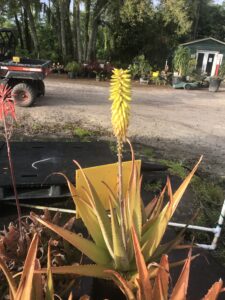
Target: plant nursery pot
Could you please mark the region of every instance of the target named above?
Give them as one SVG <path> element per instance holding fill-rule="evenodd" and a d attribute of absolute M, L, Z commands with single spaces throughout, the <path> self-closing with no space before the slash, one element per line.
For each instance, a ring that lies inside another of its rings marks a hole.
<path fill-rule="evenodd" d="M 115 285 L 113 281 L 109 280 L 97 279 L 95 277 L 93 284 L 92 295 L 92 299 L 95 300 L 103 299 L 118 300 L 126 300 L 126 298 L 125 296 L 119 288 Z"/>
<path fill-rule="evenodd" d="M 76 73 L 72 72 L 68 72 L 68 74 L 67 74 L 69 79 L 75 79 L 76 77 Z"/>
<path fill-rule="evenodd" d="M 221 81 L 221 79 L 217 78 L 210 78 L 209 87 L 209 92 L 217 92 L 219 89 Z"/>
<path fill-rule="evenodd" d="M 174 85 L 180 83 L 182 81 L 182 77 L 178 76 L 173 76 L 172 79 L 172 85 Z"/>

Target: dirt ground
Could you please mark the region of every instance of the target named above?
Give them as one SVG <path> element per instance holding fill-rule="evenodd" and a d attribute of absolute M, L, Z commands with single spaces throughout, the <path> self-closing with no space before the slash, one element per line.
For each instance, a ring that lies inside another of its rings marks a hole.
<path fill-rule="evenodd" d="M 133 96 L 129 136 L 134 140 L 148 145 L 154 148 L 160 153 L 168 158 L 175 158 L 184 161 L 196 161 L 202 153 L 204 157 L 203 165 L 205 170 L 212 174 L 221 176 L 225 176 L 225 89 L 221 88 L 219 92 L 215 93 L 211 93 L 206 90 L 175 90 L 169 87 L 161 87 L 141 86 L 137 83 L 134 83 L 132 92 Z M 111 131 L 110 114 L 110 101 L 108 101 L 109 87 L 109 82 L 98 83 L 93 80 L 69 80 L 65 76 L 57 75 L 52 75 L 45 80 L 46 88 L 46 93 L 45 97 L 39 98 L 33 107 L 27 108 L 17 108 L 18 119 L 28 123 L 32 127 L 48 124 L 48 126 L 55 126 L 57 132 L 57 125 L 69 123 L 80 123 L 87 128 Z M 67 133 L 65 129 L 65 138 Z"/>

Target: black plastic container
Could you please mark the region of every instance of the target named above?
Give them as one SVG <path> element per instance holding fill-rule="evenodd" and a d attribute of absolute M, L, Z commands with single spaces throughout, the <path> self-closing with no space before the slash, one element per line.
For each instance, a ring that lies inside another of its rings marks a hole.
<path fill-rule="evenodd" d="M 209 86 L 209 91 L 212 92 L 216 92 L 218 91 L 220 86 L 221 80 L 220 78 L 215 78 L 211 77 L 210 79 Z"/>

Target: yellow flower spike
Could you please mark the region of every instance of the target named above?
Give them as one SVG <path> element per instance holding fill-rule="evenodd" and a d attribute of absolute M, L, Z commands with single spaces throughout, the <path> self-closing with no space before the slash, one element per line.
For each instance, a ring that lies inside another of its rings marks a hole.
<path fill-rule="evenodd" d="M 118 140 L 123 141 L 125 140 L 128 126 L 129 124 L 130 107 L 131 95 L 131 77 L 128 70 L 118 69 L 114 69 L 112 77 L 110 83 L 110 96 L 109 100 L 113 101 L 111 109 L 112 115 L 111 119 L 114 133 Z"/>

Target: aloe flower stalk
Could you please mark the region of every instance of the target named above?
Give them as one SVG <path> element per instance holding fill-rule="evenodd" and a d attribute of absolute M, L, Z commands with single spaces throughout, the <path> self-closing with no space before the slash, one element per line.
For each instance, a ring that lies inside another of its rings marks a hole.
<path fill-rule="evenodd" d="M 111 85 L 110 92 L 110 96 L 109 100 L 113 101 L 111 109 L 112 114 L 112 118 L 111 118 L 114 134 L 119 141 L 125 141 L 128 127 L 129 123 L 130 108 L 131 94 L 131 77 L 128 70 L 118 69 L 114 69 L 110 84 Z"/>
<path fill-rule="evenodd" d="M 18 222 L 19 226 L 20 236 L 22 239 L 22 233 L 21 216 L 21 212 L 18 195 L 16 185 L 15 175 L 13 163 L 11 153 L 11 149 L 9 141 L 11 134 L 11 130 L 9 130 L 8 121 L 7 123 L 8 118 L 11 118 L 12 120 L 16 120 L 15 109 L 15 105 L 12 99 L 11 94 L 11 87 L 10 89 L 7 85 L 1 84 L 0 85 L 0 118 L 3 122 L 5 135 L 5 139 L 6 141 L 8 158 L 13 189 L 15 197 L 18 216 Z"/>
<path fill-rule="evenodd" d="M 124 245 L 126 250 L 125 217 L 125 212 L 123 195 L 122 180 L 122 155 L 123 143 L 126 139 L 126 136 L 129 123 L 130 110 L 131 92 L 131 78 L 130 74 L 128 70 L 118 69 L 114 69 L 110 84 L 110 96 L 109 100 L 113 101 L 111 108 L 112 117 L 111 118 L 114 134 L 117 139 L 118 165 L 118 178 L 119 176 L 118 196 L 120 205 L 121 221 L 121 228 Z"/>

